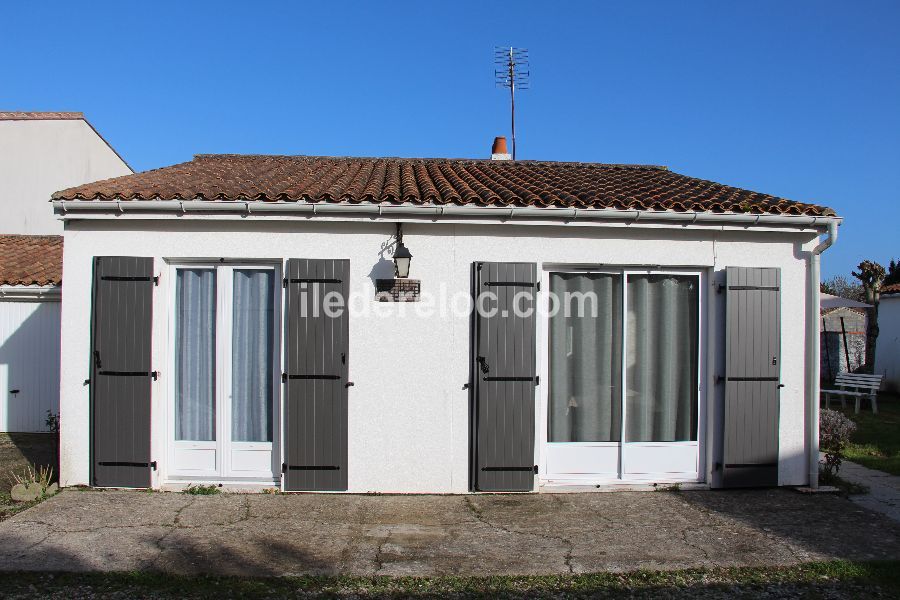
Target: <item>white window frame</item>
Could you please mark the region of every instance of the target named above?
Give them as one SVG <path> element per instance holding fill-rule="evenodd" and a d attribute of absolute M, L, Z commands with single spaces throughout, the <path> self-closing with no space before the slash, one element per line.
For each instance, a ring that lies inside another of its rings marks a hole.
<path fill-rule="evenodd" d="M 706 478 L 707 428 L 707 374 L 706 346 L 708 321 L 705 317 L 708 310 L 707 285 L 708 271 L 705 267 L 621 266 L 546 263 L 542 265 L 540 303 L 542 309 L 538 337 L 541 380 L 548 383 L 538 387 L 539 418 L 537 422 L 539 481 L 540 485 L 621 485 L 650 483 L 703 482 Z M 549 298 L 551 273 L 607 274 L 621 276 L 622 292 L 622 368 L 620 442 L 549 442 L 549 395 L 550 389 L 549 358 Z M 692 276 L 698 280 L 697 333 L 697 440 L 673 442 L 626 442 L 627 406 L 628 281 L 629 275 L 654 275 L 658 274 Z M 616 478 L 595 473 L 561 474 L 548 472 L 548 455 L 551 444 L 564 444 L 568 447 L 619 448 Z M 627 454 L 629 444 L 633 450 L 639 445 L 643 447 L 696 447 L 696 470 L 674 473 L 655 472 L 627 473 Z"/>
<path fill-rule="evenodd" d="M 193 482 L 202 483 L 238 483 L 276 485 L 280 482 L 282 397 L 281 373 L 282 335 L 282 285 L 283 261 L 278 259 L 269 260 L 213 259 L 167 259 L 169 288 L 167 294 L 168 319 L 166 348 L 168 376 L 164 406 L 166 433 L 164 447 L 166 462 L 163 481 L 167 483 Z M 231 442 L 231 419 L 230 394 L 232 361 L 231 348 L 233 332 L 233 271 L 243 269 L 263 269 L 273 271 L 274 322 L 273 327 L 273 418 L 271 442 Z M 180 269 L 212 269 L 216 271 L 216 414 L 215 419 L 216 437 L 215 441 L 175 441 L 175 379 L 177 300 L 176 271 Z M 242 450 L 260 450 L 271 451 L 271 473 L 257 473 L 246 476 L 232 476 L 230 451 L 237 445 Z M 216 449 L 216 471 L 192 471 L 178 468 L 175 461 L 175 449 L 177 445 L 192 446 L 198 449 Z"/>

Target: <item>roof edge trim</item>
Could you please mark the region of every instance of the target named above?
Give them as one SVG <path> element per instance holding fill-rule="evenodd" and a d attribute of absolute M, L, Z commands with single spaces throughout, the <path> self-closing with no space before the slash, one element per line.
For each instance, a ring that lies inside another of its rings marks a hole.
<path fill-rule="evenodd" d="M 663 222 L 683 225 L 702 224 L 723 224 L 750 227 L 755 225 L 812 228 L 825 230 L 830 222 L 842 223 L 841 217 L 831 216 L 755 214 L 747 213 L 677 212 L 667 212 L 609 209 L 588 209 L 553 207 L 499 207 L 487 206 L 475 207 L 451 205 L 400 205 L 280 202 L 256 201 L 239 201 L 216 203 L 200 200 L 163 200 L 146 202 L 54 200 L 52 204 L 55 213 L 66 219 L 78 218 L 78 214 L 170 213 L 174 215 L 197 214 L 229 214 L 261 216 L 281 214 L 312 215 L 360 215 L 372 217 L 412 216 L 433 218 L 473 217 L 511 221 L 519 218 L 567 221 Z"/>

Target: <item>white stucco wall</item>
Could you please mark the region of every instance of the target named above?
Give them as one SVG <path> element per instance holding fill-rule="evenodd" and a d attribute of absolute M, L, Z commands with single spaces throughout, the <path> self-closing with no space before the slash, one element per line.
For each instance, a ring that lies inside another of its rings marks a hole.
<path fill-rule="evenodd" d="M 61 479 L 64 486 L 89 483 L 89 393 L 83 382 L 88 378 L 90 327 L 89 321 L 92 257 L 98 255 L 155 256 L 156 270 L 166 274 L 164 258 L 343 258 L 351 260 L 350 291 L 363 293 L 373 310 L 385 311 L 389 318 L 353 317 L 350 321 L 350 379 L 356 383 L 349 391 L 349 489 L 353 492 L 464 492 L 468 490 L 469 426 L 469 393 L 462 388 L 469 378 L 470 318 L 447 315 L 416 316 L 411 305 L 374 302 L 374 276 L 390 276 L 390 257 L 380 258 L 379 251 L 394 232 L 394 222 L 267 221 L 251 218 L 229 221 L 164 219 L 137 221 L 72 221 L 66 226 L 64 267 L 66 287 L 63 304 L 61 399 Z M 713 288 L 725 266 L 781 267 L 782 271 L 782 388 L 780 424 L 780 482 L 785 485 L 807 483 L 804 450 L 804 343 L 807 278 L 806 253 L 815 235 L 799 233 L 647 228 L 453 224 L 420 222 L 404 224 L 404 241 L 414 255 L 411 277 L 422 280 L 423 290 L 437 292 L 443 283 L 450 294 L 470 290 L 471 262 L 479 260 L 591 264 L 715 268 L 715 277 L 708 281 L 707 299 L 716 323 L 723 322 L 722 297 Z M 155 290 L 154 359 L 157 368 L 166 374 L 166 281 Z M 165 375 L 154 386 L 154 416 L 164 413 Z M 163 435 L 155 435 L 154 459 L 164 460 Z M 709 405 L 720 406 L 722 389 L 716 389 Z M 154 432 L 164 431 L 163 424 L 153 421 Z M 721 419 L 721 411 L 712 410 L 711 419 Z M 157 476 L 165 476 L 164 464 Z M 709 373 L 722 372 L 718 365 Z"/>
<path fill-rule="evenodd" d="M 900 294 L 890 296 L 883 296 L 880 301 L 878 319 L 879 334 L 876 342 L 875 373 L 883 374 L 885 378 L 884 384 L 886 389 L 893 391 L 900 391 Z"/>
<path fill-rule="evenodd" d="M 31 234 L 62 234 L 63 226 L 53 213 L 49 200 L 52 192 L 86 183 L 132 173 L 130 169 L 94 130 L 83 119 L 61 120 L 30 120 L 0 120 L 0 215 L 0 233 Z"/>

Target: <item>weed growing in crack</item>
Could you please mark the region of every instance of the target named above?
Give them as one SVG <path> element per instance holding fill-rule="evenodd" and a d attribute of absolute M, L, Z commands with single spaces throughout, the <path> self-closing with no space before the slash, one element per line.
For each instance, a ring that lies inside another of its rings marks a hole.
<path fill-rule="evenodd" d="M 216 495 L 222 493 L 218 486 L 212 484 L 208 485 L 201 485 L 189 484 L 183 491 L 183 493 L 191 495 Z"/>

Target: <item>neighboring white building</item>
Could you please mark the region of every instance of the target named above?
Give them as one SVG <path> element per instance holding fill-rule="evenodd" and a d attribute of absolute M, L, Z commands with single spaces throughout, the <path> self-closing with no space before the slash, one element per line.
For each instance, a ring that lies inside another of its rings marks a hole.
<path fill-rule="evenodd" d="M 54 193 L 54 209 L 64 219 L 66 292 L 63 300 L 61 476 L 62 485 L 173 488 L 196 482 L 299 491 L 447 493 L 577 489 L 675 482 L 725 487 L 815 484 L 818 459 L 818 254 L 834 240 L 840 219 L 829 209 L 685 177 L 662 167 L 518 161 L 203 155 L 190 162 Z M 590 298 L 596 309 L 552 313 L 553 298 Z M 393 255 L 401 246 L 412 254 L 409 277 L 394 277 Z M 465 310 L 473 300 L 483 311 Z"/>
<path fill-rule="evenodd" d="M 55 191 L 89 182 L 133 173 L 129 166 L 79 112 L 0 112 L 0 215 L 0 233 L 23 234 L 62 234 L 63 224 L 53 213 L 47 197 Z"/>
<path fill-rule="evenodd" d="M 884 287 L 881 292 L 878 315 L 879 334 L 876 342 L 875 373 L 884 375 L 884 388 L 891 391 L 900 392 L 900 283 Z"/>
<path fill-rule="evenodd" d="M 0 112 L 0 272 L 0 431 L 23 432 L 46 431 L 47 412 L 58 413 L 59 376 L 60 295 L 62 256 L 62 223 L 53 213 L 48 195 L 58 188 L 131 173 L 131 169 L 79 113 Z"/>

